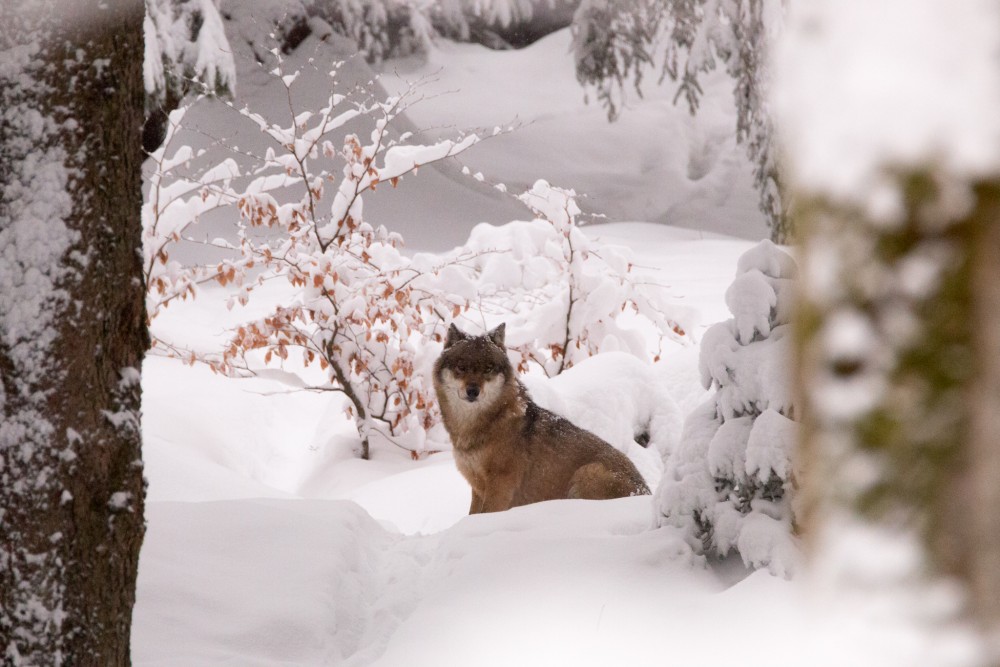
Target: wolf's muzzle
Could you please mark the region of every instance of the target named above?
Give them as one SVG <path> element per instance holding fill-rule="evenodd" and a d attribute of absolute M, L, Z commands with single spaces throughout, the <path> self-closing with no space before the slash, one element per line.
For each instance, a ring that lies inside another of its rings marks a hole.
<path fill-rule="evenodd" d="M 479 386 L 475 384 L 470 384 L 466 386 L 466 391 L 465 391 L 467 400 L 471 402 L 475 401 L 479 396 L 481 391 Z"/>

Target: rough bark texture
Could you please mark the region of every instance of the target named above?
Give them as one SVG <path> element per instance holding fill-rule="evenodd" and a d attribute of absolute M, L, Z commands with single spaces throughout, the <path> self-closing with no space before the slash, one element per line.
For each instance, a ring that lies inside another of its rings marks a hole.
<path fill-rule="evenodd" d="M 807 532 L 814 532 L 829 510 L 844 512 L 892 531 L 906 531 L 919 536 L 926 549 L 929 577 L 950 576 L 966 583 L 969 613 L 988 634 L 1000 630 L 1000 381 L 1000 186 L 990 182 L 973 188 L 973 205 L 968 208 L 964 186 L 924 172 L 901 177 L 907 209 L 903 221 L 873 221 L 862 211 L 814 199 L 802 207 L 799 230 L 803 233 L 804 287 L 798 322 L 799 351 L 798 386 L 805 404 L 802 457 L 807 474 L 804 497 Z M 856 344 L 844 331 L 854 326 Z"/>
<path fill-rule="evenodd" d="M 144 6 L 141 0 L 75 0 L 71 3 L 23 0 L 0 0 L 0 51 L 9 54 L 32 42 L 38 45 L 19 75 L 0 78 L 0 90 L 11 122 L 0 134 L 0 234 L 16 230 L 24 211 L 19 199 L 35 185 L 33 160 L 38 153 L 63 154 L 72 211 L 61 221 L 36 220 L 35 224 L 64 225 L 72 242 L 55 267 L 9 232 L 0 243 L 0 260 L 10 274 L 55 276 L 53 294 L 42 302 L 36 319 L 51 323 L 40 336 L 24 339 L 22 323 L 0 312 L 0 409 L 3 413 L 0 453 L 0 663 L 14 665 L 129 665 L 130 633 L 139 550 L 144 532 L 144 498 L 139 423 L 141 359 L 148 345 L 140 264 L 141 140 L 144 89 L 142 75 Z M 30 124 L 19 121 L 37 110 L 39 126 L 53 131 L 29 132 Z"/>
<path fill-rule="evenodd" d="M 970 428 L 969 457 L 973 464 L 969 469 L 968 485 L 971 496 L 979 509 L 969 512 L 970 524 L 967 528 L 970 548 L 969 580 L 972 591 L 972 603 L 976 614 L 991 631 L 994 655 L 1000 660 L 1000 183 L 979 189 L 979 203 L 975 221 L 978 232 L 975 242 L 972 274 L 973 294 L 972 316 L 977 374 L 970 396 L 971 419 Z"/>

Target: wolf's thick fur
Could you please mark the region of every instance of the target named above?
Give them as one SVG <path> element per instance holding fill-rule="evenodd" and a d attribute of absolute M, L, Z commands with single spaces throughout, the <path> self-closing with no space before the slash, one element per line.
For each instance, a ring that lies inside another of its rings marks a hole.
<path fill-rule="evenodd" d="M 469 336 L 451 325 L 443 353 L 435 364 L 433 380 L 442 411 L 444 425 L 452 440 L 457 467 L 473 488 L 470 514 L 497 511 L 544 500 L 569 498 L 602 499 L 648 494 L 649 490 L 640 474 L 628 458 L 597 436 L 536 405 L 518 380 L 504 350 L 504 328 L 503 323 L 485 336 Z"/>

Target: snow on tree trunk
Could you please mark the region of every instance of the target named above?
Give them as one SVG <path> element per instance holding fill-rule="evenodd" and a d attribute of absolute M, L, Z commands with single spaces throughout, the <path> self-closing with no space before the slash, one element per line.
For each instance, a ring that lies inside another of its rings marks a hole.
<path fill-rule="evenodd" d="M 790 256 L 769 241 L 763 241 L 740 257 L 736 278 L 726 293 L 726 303 L 734 317 L 711 327 L 703 337 L 699 363 L 703 384 L 717 392 L 687 418 L 677 450 L 667 461 L 664 476 L 656 495 L 657 524 L 678 526 L 686 532 L 693 547 L 720 558 L 735 549 L 749 567 L 766 567 L 775 574 L 789 576 L 795 568 L 799 550 L 793 533 L 796 517 L 790 500 L 796 484 L 791 459 L 797 437 L 789 364 L 791 356 L 790 319 L 796 265 Z"/>
<path fill-rule="evenodd" d="M 939 639 L 970 613 L 994 639 L 1000 635 L 1000 526 L 996 514 L 1000 468 L 1000 342 L 998 336 L 1000 249 L 1000 72 L 995 55 L 1000 47 L 1000 9 L 996 2 L 975 0 L 947 3 L 892 0 L 820 1 L 795 13 L 779 62 L 778 111 L 795 187 L 801 198 L 798 221 L 803 241 L 803 304 L 798 331 L 798 373 L 803 405 L 806 528 L 823 572 L 841 591 L 852 587 L 885 617 L 887 608 L 906 618 L 935 651 L 946 644 Z M 920 664 L 945 664 L 951 657 L 922 652 Z M 998 664 L 1000 649 L 993 654 L 976 664 Z M 954 594 L 954 581 L 964 582 L 962 594 Z"/>
<path fill-rule="evenodd" d="M 0 662 L 6 665 L 127 665 L 130 660 L 129 641 L 139 548 L 142 540 L 144 491 L 139 431 L 140 367 L 147 342 L 140 260 L 141 153 L 140 132 L 143 116 L 143 6 L 141 0 L 87 0 L 68 4 L 41 0 L 4 0 L 0 5 L 0 238 L 0 630 Z"/>

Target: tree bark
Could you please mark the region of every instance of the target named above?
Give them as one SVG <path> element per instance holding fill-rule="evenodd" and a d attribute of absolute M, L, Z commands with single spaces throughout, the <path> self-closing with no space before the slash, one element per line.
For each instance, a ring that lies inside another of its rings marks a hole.
<path fill-rule="evenodd" d="M 141 266 L 141 131 L 143 120 L 143 4 L 141 0 L 0 0 L 0 114 L 0 291 L 5 291 L 0 309 L 0 469 L 0 663 L 18 665 L 130 665 L 130 634 L 139 550 L 144 532 L 144 497 L 139 420 L 141 362 L 148 345 Z"/>
<path fill-rule="evenodd" d="M 973 610 L 993 637 L 995 655 L 1000 659 L 1000 184 L 991 184 L 977 190 L 978 207 L 976 213 L 977 234 L 973 251 L 972 286 L 972 311 L 971 315 L 977 372 L 970 394 L 970 424 L 968 484 L 976 509 L 961 508 L 968 513 L 969 575 Z"/>
<path fill-rule="evenodd" d="M 987 637 L 1000 635 L 1000 380 L 1000 184 L 992 181 L 969 186 L 928 171 L 898 176 L 907 207 L 902 220 L 874 220 L 863 211 L 824 200 L 803 201 L 798 228 L 803 237 L 804 284 L 798 322 L 798 386 L 805 405 L 802 457 L 806 476 L 803 497 L 806 532 L 815 536 L 829 514 L 838 513 L 895 533 L 911 533 L 923 546 L 928 577 L 963 581 L 967 595 L 966 615 L 975 621 Z"/>

